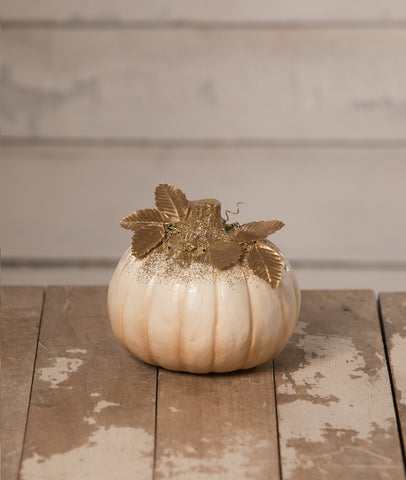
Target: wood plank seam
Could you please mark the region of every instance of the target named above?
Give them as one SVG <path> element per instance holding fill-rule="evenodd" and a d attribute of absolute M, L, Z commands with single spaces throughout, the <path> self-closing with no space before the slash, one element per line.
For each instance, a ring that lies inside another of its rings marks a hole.
<path fill-rule="evenodd" d="M 160 367 L 156 367 L 156 377 L 155 398 L 155 416 L 154 437 L 154 450 L 153 455 L 152 476 L 152 480 L 155 480 L 156 468 L 156 463 L 157 441 L 157 435 L 158 403 L 159 383 L 159 379 Z"/>
<path fill-rule="evenodd" d="M 282 474 L 282 463 L 281 452 L 280 441 L 279 424 L 278 409 L 276 389 L 277 388 L 275 378 L 275 363 L 273 359 L 272 361 L 273 380 L 274 394 L 275 415 L 276 435 L 277 443 L 278 463 L 279 473 L 279 477 L 281 480 L 283 479 Z"/>
<path fill-rule="evenodd" d="M 46 288 L 44 288 L 42 298 L 42 305 L 41 310 L 38 330 L 37 337 L 36 347 L 32 372 L 31 381 L 30 391 L 28 405 L 24 431 L 23 442 L 23 446 L 25 445 L 25 441 L 27 432 L 27 428 L 32 396 L 33 386 L 36 368 L 36 363 L 38 352 L 39 342 L 42 322 L 44 311 L 46 292 Z M 23 459 L 24 448 L 21 449 L 18 471 L 20 473 Z"/>
<path fill-rule="evenodd" d="M 377 20 L 305 20 L 301 21 L 297 20 L 257 21 L 236 21 L 160 20 L 117 20 L 111 19 L 101 20 L 24 20 L 11 18 L 3 20 L 2 29 L 23 29 L 38 28 L 74 30 L 79 29 L 112 29 L 120 30 L 137 29 L 146 29 L 150 30 L 161 29 L 182 29 L 205 30 L 231 30 L 235 31 L 242 30 L 285 29 L 289 28 L 300 29 L 369 29 L 381 28 L 394 29 L 405 29 L 406 21 L 393 19 Z"/>
<path fill-rule="evenodd" d="M 385 356 L 390 384 L 391 392 L 392 396 L 399 439 L 404 467 L 406 477 L 406 453 L 404 441 L 402 433 L 402 427 L 399 412 L 398 405 L 396 399 L 396 391 L 394 383 L 392 368 L 391 367 L 387 341 L 385 330 L 382 308 L 380 300 L 380 293 L 377 300 L 377 308 L 379 319 L 383 343 Z"/>
<path fill-rule="evenodd" d="M 87 267 L 96 268 L 114 268 L 117 264 L 118 258 L 96 258 L 92 259 L 86 258 L 39 258 L 7 257 L 2 259 L 2 266 L 8 268 L 56 268 L 74 268 L 78 267 L 83 268 Z M 347 261 L 328 258 L 323 259 L 311 258 L 294 258 L 289 261 L 294 268 L 326 269 L 327 270 L 331 269 L 344 270 L 350 269 L 365 270 L 370 270 L 401 271 L 406 270 L 406 261 L 374 260 Z"/>
<path fill-rule="evenodd" d="M 36 137 L 25 135 L 12 135 L 2 134 L 2 147 L 31 147 L 35 146 L 48 147 L 117 147 L 162 148 L 174 149 L 183 148 L 210 148 L 214 149 L 243 148 L 287 148 L 315 149 L 336 148 L 344 149 L 389 148 L 400 149 L 406 147 L 406 139 L 402 137 L 384 138 L 367 138 L 363 137 L 355 138 L 314 138 L 310 139 L 298 138 L 241 138 L 188 138 L 178 137 L 174 138 L 148 137 L 78 137 L 74 136 L 64 137 L 50 137 L 46 136 Z"/>

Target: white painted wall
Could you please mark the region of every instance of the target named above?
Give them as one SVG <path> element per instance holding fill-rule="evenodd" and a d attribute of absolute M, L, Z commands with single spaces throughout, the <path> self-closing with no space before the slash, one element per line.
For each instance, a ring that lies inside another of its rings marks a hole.
<path fill-rule="evenodd" d="M 133 209 L 153 207 L 153 191 L 158 182 L 170 182 L 182 188 L 190 198 L 215 197 L 229 210 L 242 200 L 240 221 L 280 218 L 288 225 L 273 238 L 298 267 L 304 288 L 368 287 L 383 290 L 402 290 L 406 287 L 405 194 L 406 154 L 406 55 L 405 4 L 399 1 L 343 2 L 298 1 L 211 2 L 167 1 L 67 2 L 39 0 L 34 9 L 27 0 L 6 0 L 0 8 L 3 15 L 2 50 L 3 54 L 0 123 L 2 134 L 0 192 L 2 283 L 105 283 L 115 262 L 130 242 L 130 234 L 119 228 L 119 220 Z M 82 262 L 97 261 L 99 266 L 75 269 Z"/>

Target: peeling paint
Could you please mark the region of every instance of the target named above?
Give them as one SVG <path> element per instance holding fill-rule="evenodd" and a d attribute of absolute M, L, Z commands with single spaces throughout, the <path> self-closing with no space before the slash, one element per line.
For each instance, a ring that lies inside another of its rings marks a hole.
<path fill-rule="evenodd" d="M 103 401 L 99 401 L 94 408 L 94 412 L 96 413 L 100 413 L 103 409 L 110 407 L 116 407 L 120 406 L 120 404 L 115 402 L 110 402 L 102 400 Z"/>
<path fill-rule="evenodd" d="M 49 387 L 53 389 L 57 388 L 59 384 L 67 380 L 70 374 L 76 372 L 83 363 L 83 359 L 60 357 L 55 359 L 52 367 L 42 368 L 40 370 L 40 380 L 51 383 Z"/>
<path fill-rule="evenodd" d="M 191 445 L 186 445 L 185 448 L 186 452 L 193 454 L 196 454 L 197 452 L 196 448 Z"/>
<path fill-rule="evenodd" d="M 153 437 L 142 429 L 125 427 L 101 427 L 92 434 L 85 445 L 78 446 L 67 452 L 56 454 L 46 457 L 36 454 L 23 461 L 21 477 L 24 480 L 64 479 L 75 480 L 97 479 L 101 480 L 122 480 L 129 477 L 129 471 L 131 478 L 146 478 L 152 469 Z"/>
<path fill-rule="evenodd" d="M 350 338 L 316 335 L 305 335 L 298 340 L 296 347 L 304 351 L 304 360 L 296 371 L 281 376 L 284 382 L 277 387 L 279 403 L 278 412 L 281 436 L 281 451 L 283 462 L 283 474 L 286 479 L 292 478 L 296 469 L 304 470 L 315 469 L 317 457 L 301 455 L 302 450 L 296 448 L 296 442 L 309 442 L 320 445 L 327 444 L 333 438 L 343 439 L 354 448 L 354 441 L 364 441 L 368 444 L 378 430 L 383 436 L 393 428 L 393 407 L 389 394 L 390 389 L 385 363 L 372 377 L 365 371 L 366 365 L 365 360 Z M 384 457 L 386 464 L 392 463 L 392 459 Z"/>
<path fill-rule="evenodd" d="M 382 363 L 385 362 L 385 358 L 384 358 L 383 354 L 376 352 L 375 353 L 376 356 Z"/>
<path fill-rule="evenodd" d="M 75 349 L 70 349 L 66 350 L 66 353 L 70 353 L 75 354 L 77 353 L 82 354 L 86 354 L 87 352 L 87 350 L 85 349 L 73 348 Z"/>
<path fill-rule="evenodd" d="M 84 416 L 83 421 L 89 424 L 90 425 L 96 424 L 96 419 L 95 421 L 94 417 L 85 417 Z"/>
<path fill-rule="evenodd" d="M 181 410 L 175 407 L 171 406 L 169 408 L 171 412 L 176 413 L 182 412 L 181 411 Z"/>
<path fill-rule="evenodd" d="M 72 302 L 70 298 L 66 298 L 64 304 L 63 308 L 63 312 L 65 312 L 70 311 L 72 303 Z"/>
<path fill-rule="evenodd" d="M 92 397 L 99 397 L 101 394 L 97 392 L 94 392 L 89 395 Z"/>
<path fill-rule="evenodd" d="M 235 436 L 229 440 L 229 444 L 223 449 L 215 442 L 216 446 L 208 447 L 210 440 L 204 437 L 205 448 L 204 453 L 195 445 L 182 445 L 177 449 L 166 448 L 157 460 L 157 478 L 164 479 L 189 480 L 208 480 L 213 478 L 225 480 L 234 480 L 238 478 L 257 478 L 269 475 L 269 452 L 272 442 L 265 440 L 257 442 L 250 432 L 244 431 L 235 432 Z"/>
<path fill-rule="evenodd" d="M 299 319 L 294 333 L 296 334 L 294 335 L 302 335 L 306 334 L 306 330 L 308 326 L 308 322 L 306 322 L 302 320 Z"/>

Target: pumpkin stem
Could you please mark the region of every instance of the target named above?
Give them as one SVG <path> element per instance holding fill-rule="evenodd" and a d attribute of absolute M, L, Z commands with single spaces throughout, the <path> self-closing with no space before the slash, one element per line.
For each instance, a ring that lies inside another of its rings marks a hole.
<path fill-rule="evenodd" d="M 193 202 L 191 206 L 188 219 L 191 224 L 196 227 L 195 232 L 200 236 L 206 236 L 206 233 L 210 231 L 217 231 L 224 228 L 225 221 L 221 216 L 221 203 L 215 199 L 204 199 Z"/>

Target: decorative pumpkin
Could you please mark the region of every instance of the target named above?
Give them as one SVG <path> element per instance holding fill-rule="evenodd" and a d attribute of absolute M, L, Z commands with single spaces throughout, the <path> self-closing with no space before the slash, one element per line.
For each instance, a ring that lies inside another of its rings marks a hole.
<path fill-rule="evenodd" d="M 155 196 L 157 209 L 138 210 L 121 220 L 121 226 L 134 232 L 132 246 L 123 255 L 111 279 L 108 291 L 108 310 L 114 334 L 127 349 L 143 361 L 173 370 L 201 373 L 229 371 L 254 367 L 274 357 L 283 349 L 295 328 L 300 308 L 300 292 L 296 278 L 288 262 L 280 250 L 265 238 L 285 225 L 280 220 L 253 222 L 243 225 L 227 222 L 221 216 L 221 204 L 215 199 L 189 201 L 181 190 L 167 184 L 160 184 L 156 189 Z"/>

